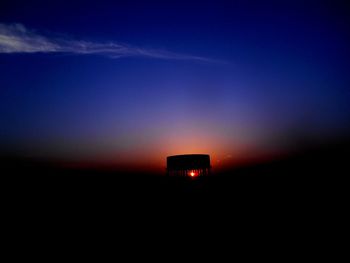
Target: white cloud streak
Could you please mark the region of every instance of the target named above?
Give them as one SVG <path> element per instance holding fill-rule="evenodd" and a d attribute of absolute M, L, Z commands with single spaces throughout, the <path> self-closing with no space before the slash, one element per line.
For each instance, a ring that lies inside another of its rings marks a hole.
<path fill-rule="evenodd" d="M 197 56 L 188 55 L 170 52 L 164 50 L 139 48 L 113 42 L 103 43 L 87 41 L 82 41 L 66 38 L 58 38 L 50 37 L 38 34 L 37 32 L 26 28 L 21 24 L 4 24 L 0 23 L 0 54 L 5 53 L 9 54 L 14 53 L 62 53 L 79 54 L 83 55 L 90 54 L 102 55 L 110 58 L 133 57 L 145 57 L 157 59 L 174 60 L 191 60 L 212 63 L 223 63 L 213 59 Z"/>

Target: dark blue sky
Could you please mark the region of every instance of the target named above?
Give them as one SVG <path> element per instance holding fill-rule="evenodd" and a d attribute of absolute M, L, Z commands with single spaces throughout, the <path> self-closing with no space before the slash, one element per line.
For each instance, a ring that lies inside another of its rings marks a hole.
<path fill-rule="evenodd" d="M 0 5 L 0 142 L 3 147 L 30 156 L 62 158 L 68 160 L 103 161 L 129 165 L 157 164 L 161 168 L 166 155 L 195 152 L 212 154 L 215 166 L 227 159 L 238 159 L 244 156 L 285 150 L 302 136 L 320 139 L 339 136 L 349 132 L 350 117 L 349 66 L 349 6 L 338 1 L 117 1 L 18 1 L 2 1 Z M 133 155 L 140 158 L 137 164 L 133 162 Z"/>

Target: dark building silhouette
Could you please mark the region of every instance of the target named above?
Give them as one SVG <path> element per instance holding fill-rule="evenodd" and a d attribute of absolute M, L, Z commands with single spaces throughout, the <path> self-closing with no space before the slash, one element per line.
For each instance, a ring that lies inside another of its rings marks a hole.
<path fill-rule="evenodd" d="M 167 157 L 167 175 L 172 176 L 188 176 L 192 177 L 209 175 L 211 166 L 210 165 L 210 156 L 206 154 L 188 154 L 186 155 L 179 155 L 171 156 Z"/>

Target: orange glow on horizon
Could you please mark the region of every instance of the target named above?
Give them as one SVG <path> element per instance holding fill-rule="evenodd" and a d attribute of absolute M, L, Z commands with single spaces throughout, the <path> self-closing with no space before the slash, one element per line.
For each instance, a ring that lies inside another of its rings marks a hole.
<path fill-rule="evenodd" d="M 110 145 L 114 145 L 115 149 L 106 153 L 99 152 L 90 159 L 104 163 L 108 163 L 112 166 L 129 170 L 149 171 L 151 172 L 156 171 L 160 173 L 164 172 L 166 168 L 166 158 L 173 155 L 196 154 L 209 154 L 210 158 L 211 168 L 215 170 L 225 169 L 231 166 L 244 161 L 247 157 L 258 155 L 256 151 L 244 143 L 232 137 L 228 133 L 216 128 L 216 125 L 211 125 L 198 123 L 194 124 L 186 121 L 180 124 L 168 125 L 157 131 L 150 129 L 141 136 L 133 134 L 124 135 L 123 140 L 118 139 Z M 193 177 L 200 176 L 195 171 L 193 176 L 189 171 L 188 176 Z"/>

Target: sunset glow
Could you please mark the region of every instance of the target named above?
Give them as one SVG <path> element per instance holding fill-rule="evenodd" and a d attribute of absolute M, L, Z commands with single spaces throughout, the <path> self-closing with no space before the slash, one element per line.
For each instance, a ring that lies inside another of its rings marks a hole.
<path fill-rule="evenodd" d="M 34 4 L 27 0 L 20 4 L 13 0 L 1 7 L 0 34 L 0 150 L 0 154 L 41 159 L 81 166 L 98 166 L 122 168 L 128 170 L 165 172 L 167 156 L 187 154 L 209 154 L 213 170 L 271 156 L 279 156 L 293 150 L 305 141 L 322 142 L 350 132 L 350 102 L 348 64 L 347 54 L 349 45 L 348 16 L 337 6 L 331 7 L 317 2 L 299 4 L 294 1 L 262 1 L 255 5 L 247 1 L 136 1 L 89 2 L 74 9 L 69 1 L 50 1 Z M 202 172 L 185 170 L 184 176 L 202 177 Z"/>

